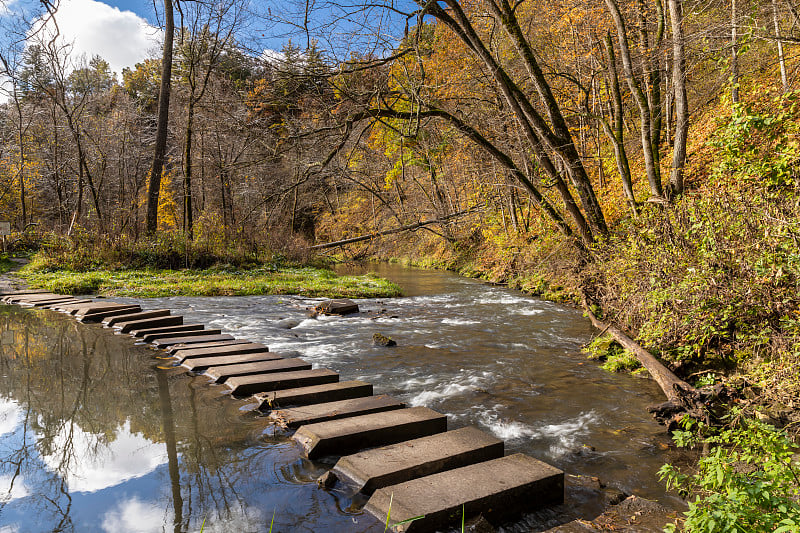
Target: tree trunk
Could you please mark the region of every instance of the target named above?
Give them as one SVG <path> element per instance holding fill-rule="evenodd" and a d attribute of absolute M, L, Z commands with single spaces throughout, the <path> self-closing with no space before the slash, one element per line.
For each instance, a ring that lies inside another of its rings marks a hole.
<path fill-rule="evenodd" d="M 19 161 L 18 176 L 19 187 L 20 187 L 19 195 L 22 221 L 20 227 L 20 231 L 25 229 L 27 222 L 27 217 L 24 175 L 25 177 L 25 153 L 24 138 L 23 117 L 21 105 L 15 84 L 13 90 L 13 97 L 17 113 L 18 123 Z"/>
<path fill-rule="evenodd" d="M 193 130 L 194 108 L 194 98 L 190 95 L 187 111 L 187 122 L 185 134 L 184 159 L 184 223 L 184 229 L 189 240 L 193 240 L 193 232 L 192 177 L 192 154 Z"/>
<path fill-rule="evenodd" d="M 688 102 L 686 86 L 686 79 L 685 40 L 683 30 L 682 0 L 668 0 L 673 40 L 673 59 L 672 82 L 674 93 L 676 123 L 673 147 L 673 160 L 670 181 L 670 189 L 673 196 L 682 194 L 684 189 L 684 178 L 683 173 L 686 157 L 686 148 L 689 124 Z"/>
<path fill-rule="evenodd" d="M 624 144 L 624 124 L 623 107 L 614 47 L 610 32 L 605 36 L 605 50 L 608 63 L 609 83 L 611 89 L 613 129 L 603 120 L 603 126 L 614 148 L 615 159 L 622 184 L 623 190 L 634 213 L 638 212 L 636 200 L 632 185 L 632 179 L 629 162 Z"/>
<path fill-rule="evenodd" d="M 730 68 L 731 76 L 731 98 L 733 105 L 739 102 L 739 75 L 738 62 L 737 7 L 737 0 L 731 0 L 731 64 Z"/>
<path fill-rule="evenodd" d="M 150 172 L 148 187 L 146 223 L 146 232 L 151 235 L 155 233 L 158 223 L 158 208 L 162 173 L 165 159 L 168 128 L 168 122 L 173 48 L 174 22 L 172 0 L 164 0 L 165 16 L 165 33 L 162 57 L 162 71 L 159 95 L 157 129 L 153 160 Z"/>
<path fill-rule="evenodd" d="M 616 27 L 625 77 L 639 109 L 641 142 L 650 191 L 652 195 L 658 198 L 663 197 L 663 192 L 660 174 L 653 151 L 652 140 L 652 129 L 651 110 L 646 96 L 634 72 L 628 40 L 626 25 L 616 0 L 605 0 L 607 6 Z"/>
<path fill-rule="evenodd" d="M 525 64 L 528 74 L 535 86 L 542 102 L 546 107 L 553 131 L 539 131 L 539 136 L 549 142 L 549 148 L 559 155 L 566 163 L 567 171 L 580 199 L 587 219 L 595 232 L 604 235 L 608 231 L 604 216 L 571 134 L 556 99 L 520 26 L 513 9 L 507 0 L 499 0 L 499 5 L 492 0 L 489 3 L 494 12 L 495 16 L 514 43 Z M 527 110 L 528 99 L 523 97 L 522 105 L 526 108 L 525 113 L 530 117 L 532 108 Z M 547 125 L 539 124 L 538 129 L 544 130 Z"/>
<path fill-rule="evenodd" d="M 621 330 L 611 324 L 605 323 L 599 320 L 584 300 L 584 309 L 595 327 L 610 334 L 629 352 L 634 355 L 659 386 L 669 401 L 679 404 L 684 403 L 680 391 L 693 391 L 695 388 L 679 378 L 652 355 L 633 340 Z"/>
<path fill-rule="evenodd" d="M 784 52 L 780 29 L 778 5 L 776 0 L 772 0 L 773 21 L 774 23 L 775 34 L 777 41 L 778 57 L 780 68 L 782 87 L 784 93 L 788 92 L 789 89 L 787 72 Z"/>

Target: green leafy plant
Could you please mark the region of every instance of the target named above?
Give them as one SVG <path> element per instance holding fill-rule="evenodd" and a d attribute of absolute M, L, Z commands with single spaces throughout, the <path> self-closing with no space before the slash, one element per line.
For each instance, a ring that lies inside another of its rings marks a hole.
<path fill-rule="evenodd" d="M 673 438 L 678 445 L 684 447 L 707 446 L 709 451 L 700 459 L 694 472 L 685 474 L 671 465 L 664 465 L 660 471 L 660 478 L 685 497 L 691 497 L 682 527 L 687 531 L 709 533 L 740 532 L 800 532 L 800 464 L 794 457 L 797 447 L 784 432 L 757 420 L 743 417 L 739 411 L 733 411 L 732 416 L 735 424 L 729 429 L 715 430 L 686 419 L 683 430 L 674 432 Z M 665 530 L 676 531 L 680 524 L 671 524 Z"/>

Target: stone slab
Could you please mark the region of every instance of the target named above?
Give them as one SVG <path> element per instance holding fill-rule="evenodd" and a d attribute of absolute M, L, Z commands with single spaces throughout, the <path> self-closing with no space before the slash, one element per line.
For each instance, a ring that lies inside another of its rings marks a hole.
<path fill-rule="evenodd" d="M 40 307 L 44 305 L 62 303 L 71 302 L 77 300 L 74 296 L 61 296 L 56 298 L 51 298 L 31 300 L 22 300 L 16 303 L 21 306 L 32 307 Z"/>
<path fill-rule="evenodd" d="M 299 428 L 293 437 L 300 445 L 307 456 L 312 459 L 330 455 L 345 455 L 376 446 L 382 446 L 443 432 L 447 430 L 447 419 L 445 415 L 424 407 L 413 407 L 384 413 L 377 413 L 305 425 Z"/>
<path fill-rule="evenodd" d="M 255 399 L 259 402 L 259 409 L 263 411 L 269 411 L 273 409 L 295 406 L 300 406 L 372 396 L 373 392 L 372 384 L 361 381 L 345 381 L 341 382 L 260 393 L 255 395 Z"/>
<path fill-rule="evenodd" d="M 211 366 L 204 374 L 220 384 L 228 379 L 235 376 L 245 376 L 259 374 L 266 374 L 278 372 L 283 372 L 307 370 L 311 370 L 312 364 L 297 358 L 291 358 L 285 359 L 281 358 L 276 360 L 269 361 L 253 362 L 221 366 Z"/>
<path fill-rule="evenodd" d="M 516 454 L 451 470 L 379 489 L 370 498 L 365 509 L 383 522 L 389 515 L 391 531 L 426 532 L 460 527 L 462 509 L 467 518 L 480 514 L 493 521 L 498 521 L 541 506 L 562 503 L 564 498 L 564 475 L 562 471 L 523 454 Z M 397 523 L 419 516 L 423 518 L 402 524 Z"/>
<path fill-rule="evenodd" d="M 183 337 L 194 337 L 206 335 L 217 335 L 221 334 L 221 329 L 211 329 L 207 330 L 203 329 L 195 329 L 193 330 L 176 330 L 164 332 L 150 333 L 142 336 L 142 340 L 148 343 L 154 342 L 158 340 L 174 337 L 179 334 Z"/>
<path fill-rule="evenodd" d="M 138 320 L 124 321 L 117 322 L 113 327 L 123 333 L 128 333 L 133 330 L 163 326 L 181 325 L 183 322 L 183 317 L 179 315 L 169 315 L 165 316 L 148 318 Z"/>
<path fill-rule="evenodd" d="M 284 372 L 247 376 L 232 377 L 227 380 L 226 384 L 235 396 L 248 396 L 255 393 L 287 389 L 338 382 L 340 374 L 328 369 L 315 369 L 302 371 Z"/>
<path fill-rule="evenodd" d="M 206 335 L 194 337 L 190 336 L 178 336 L 159 339 L 153 342 L 154 345 L 159 348 L 163 348 L 178 344 L 188 344 L 203 343 L 213 341 L 234 340 L 233 336 L 226 334 L 216 334 L 214 335 Z"/>
<path fill-rule="evenodd" d="M 191 344 L 176 351 L 171 354 L 181 362 L 191 358 L 223 356 L 265 352 L 269 351 L 268 346 L 258 343 L 242 342 L 244 343 L 219 345 L 207 347 L 203 347 L 193 348 Z M 201 344 L 196 345 L 201 347 Z"/>
<path fill-rule="evenodd" d="M 141 309 L 140 306 L 131 304 L 119 304 L 108 302 L 94 300 L 89 303 L 63 306 L 64 311 L 74 315 L 89 315 L 109 311 L 118 310 Z"/>
<path fill-rule="evenodd" d="M 127 306 L 123 308 L 95 312 L 83 314 L 79 313 L 75 313 L 76 319 L 82 322 L 100 322 L 107 318 L 128 314 L 141 312 L 141 307 L 137 305 L 132 306 Z"/>
<path fill-rule="evenodd" d="M 34 307 L 40 307 L 46 309 L 57 310 L 61 305 L 66 304 L 73 303 L 88 302 L 92 300 L 80 300 L 82 299 L 69 298 L 70 299 L 61 300 L 54 303 L 52 302 L 41 302 L 34 304 Z"/>
<path fill-rule="evenodd" d="M 97 303 L 93 300 L 89 299 L 77 299 L 73 302 L 66 302 L 59 304 L 50 305 L 50 309 L 69 313 L 71 314 L 72 310 L 81 307 L 79 306 L 93 305 Z"/>
<path fill-rule="evenodd" d="M 199 372 L 211 367 L 216 367 L 246 363 L 264 361 L 271 361 L 284 358 L 280 353 L 272 352 L 260 352 L 256 353 L 252 353 L 233 355 L 226 355 L 210 357 L 202 357 L 185 359 L 180 365 L 194 372 Z"/>
<path fill-rule="evenodd" d="M 174 326 L 165 326 L 132 330 L 128 333 L 134 337 L 142 337 L 149 334 L 182 332 L 187 331 L 193 331 L 204 330 L 205 326 L 202 324 L 192 323 L 194 324 L 185 324 Z"/>
<path fill-rule="evenodd" d="M 502 457 L 504 453 L 504 444 L 502 440 L 474 427 L 466 427 L 450 431 L 361 452 L 343 457 L 336 463 L 333 472 L 340 481 L 355 487 L 358 491 L 370 494 L 380 488 L 448 470 Z"/>
<path fill-rule="evenodd" d="M 288 428 L 297 428 L 303 425 L 387 411 L 405 408 L 406 404 L 398 399 L 385 395 L 379 395 L 303 406 L 299 407 L 273 410 L 269 416 L 273 423 Z"/>
<path fill-rule="evenodd" d="M 168 352 L 172 354 L 177 353 L 178 351 L 190 349 L 200 349 L 234 345 L 245 344 L 252 344 L 251 341 L 244 339 L 232 339 L 234 340 L 189 344 L 187 345 L 179 344 L 171 346 L 165 349 Z"/>
<path fill-rule="evenodd" d="M 43 299 L 51 299 L 61 297 L 64 295 L 60 295 L 50 292 L 45 292 L 41 293 L 37 293 L 29 294 L 30 293 L 10 295 L 2 299 L 7 302 L 16 303 L 26 301 L 37 301 Z"/>
<path fill-rule="evenodd" d="M 5 298 L 10 296 L 25 295 L 31 295 L 36 294 L 49 293 L 49 291 L 45 289 L 21 289 L 23 290 L 0 291 L 0 297 Z"/>
<path fill-rule="evenodd" d="M 170 309 L 156 309 L 158 310 L 141 311 L 139 312 L 107 317 L 102 320 L 102 324 L 111 327 L 121 322 L 140 320 L 148 318 L 153 318 L 167 316 L 171 314 Z"/>

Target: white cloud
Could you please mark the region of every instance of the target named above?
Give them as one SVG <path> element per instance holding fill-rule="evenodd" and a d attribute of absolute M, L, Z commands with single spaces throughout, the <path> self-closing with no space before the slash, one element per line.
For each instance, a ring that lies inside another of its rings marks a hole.
<path fill-rule="evenodd" d="M 120 502 L 117 506 L 104 514 L 101 526 L 104 531 L 111 533 L 121 532 L 140 533 L 147 533 L 165 530 L 165 524 L 172 523 L 171 512 L 166 513 L 170 516 L 165 516 L 165 510 L 159 504 L 152 502 L 142 502 L 134 497 L 128 500 Z"/>
<path fill-rule="evenodd" d="M 17 403 L 11 400 L 0 398 L 0 436 L 14 432 L 22 419 L 22 410 Z"/>
<path fill-rule="evenodd" d="M 64 477 L 70 492 L 93 492 L 115 486 L 128 480 L 144 476 L 155 470 L 158 466 L 167 462 L 165 444 L 152 442 L 140 434 L 130 432 L 130 422 L 126 421 L 124 425 L 118 428 L 112 441 L 105 442 L 101 435 L 88 433 L 76 426 L 65 426 L 53 439 L 54 454 L 40 456 L 44 463 L 54 471 L 61 473 L 63 450 L 71 448 L 72 457 Z"/>
<path fill-rule="evenodd" d="M 10 475 L 2 475 L 0 478 L 0 502 L 7 502 L 28 496 L 30 492 L 23 479 L 24 478 L 18 476 L 14 478 Z"/>
<path fill-rule="evenodd" d="M 55 17 L 60 35 L 64 42 L 72 44 L 74 60 L 84 54 L 88 60 L 95 55 L 99 55 L 107 61 L 114 72 L 120 73 L 124 67 L 132 67 L 146 58 L 151 57 L 153 49 L 158 47 L 162 36 L 161 30 L 151 25 L 144 19 L 130 11 L 125 11 L 94 0 L 60 0 Z M 44 24 L 50 31 L 54 31 L 53 22 L 49 21 Z"/>

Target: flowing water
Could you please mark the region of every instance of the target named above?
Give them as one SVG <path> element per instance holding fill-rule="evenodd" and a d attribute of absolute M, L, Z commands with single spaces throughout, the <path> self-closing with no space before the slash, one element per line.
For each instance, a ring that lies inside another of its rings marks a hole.
<path fill-rule="evenodd" d="M 274 531 L 383 531 L 382 523 L 361 511 L 363 501 L 344 490 L 323 491 L 313 482 L 330 464 L 305 461 L 288 437 L 247 412 L 248 401 L 230 399 L 222 386 L 210 386 L 203 376 L 192 377 L 179 370 L 158 370 L 153 350 L 95 325 L 83 325 L 57 313 L 0 305 L 0 533 L 66 531 L 266 531 L 274 519 Z M 579 311 L 445 273 L 376 265 L 369 268 L 401 284 L 406 297 L 358 300 L 362 312 L 359 316 L 308 318 L 307 308 L 320 301 L 292 296 L 216 297 L 176 297 L 137 301 L 147 308 L 169 308 L 187 318 L 269 346 L 274 351 L 296 351 L 315 366 L 335 369 L 346 379 L 362 379 L 374 383 L 376 393 L 392 394 L 415 406 L 426 406 L 448 414 L 451 428 L 473 424 L 505 440 L 507 453 L 525 452 L 574 474 L 595 476 L 622 489 L 676 508 L 681 504 L 658 483 L 656 471 L 666 460 L 667 435 L 646 413 L 646 406 L 663 400 L 657 387 L 649 380 L 603 372 L 579 351 L 594 333 Z M 539 531 L 579 515 L 590 518 L 599 511 L 598 500 L 568 486 L 568 504 L 503 525 L 505 531 Z M 395 339 L 399 346 L 388 348 L 372 346 L 372 335 L 378 332 Z"/>

